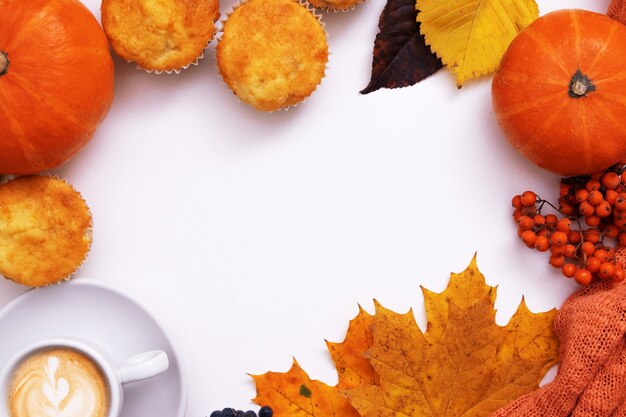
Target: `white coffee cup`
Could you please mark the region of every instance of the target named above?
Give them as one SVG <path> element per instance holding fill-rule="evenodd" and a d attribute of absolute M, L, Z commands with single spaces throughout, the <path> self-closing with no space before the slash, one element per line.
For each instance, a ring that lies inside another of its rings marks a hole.
<path fill-rule="evenodd" d="M 8 394 L 13 376 L 22 364 L 29 358 L 41 352 L 56 349 L 66 349 L 75 351 L 91 360 L 100 370 L 108 386 L 109 394 L 109 404 L 107 417 L 118 417 L 121 413 L 124 397 L 123 385 L 153 377 L 166 371 L 169 367 L 169 360 L 167 354 L 161 350 L 157 350 L 141 353 L 119 363 L 115 361 L 99 347 L 89 342 L 74 338 L 56 338 L 39 341 L 22 349 L 13 356 L 0 371 L 0 417 L 9 417 Z"/>

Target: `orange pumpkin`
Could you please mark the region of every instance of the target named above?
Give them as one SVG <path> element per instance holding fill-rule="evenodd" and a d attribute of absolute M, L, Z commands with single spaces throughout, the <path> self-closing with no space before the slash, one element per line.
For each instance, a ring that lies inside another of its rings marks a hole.
<path fill-rule="evenodd" d="M 561 10 L 541 17 L 531 24 L 514 39 L 504 56 L 492 84 L 493 106 L 499 123 L 510 143 L 520 152 L 539 166 L 563 176 L 571 176 L 597 172 L 626 157 L 626 26 L 604 15 L 582 10 Z"/>
<path fill-rule="evenodd" d="M 108 42 L 100 26 L 89 10 L 77 0 L 0 0 L 0 174 L 30 174 L 53 168 L 61 164 L 78 152 L 92 136 L 97 126 L 106 115 L 113 99 L 113 63 L 110 55 Z"/>

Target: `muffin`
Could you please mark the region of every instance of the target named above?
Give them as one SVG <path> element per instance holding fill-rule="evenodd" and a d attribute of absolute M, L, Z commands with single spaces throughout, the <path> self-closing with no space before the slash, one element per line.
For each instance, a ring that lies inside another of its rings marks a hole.
<path fill-rule="evenodd" d="M 116 53 L 127 61 L 134 62 L 147 71 L 166 72 L 178 71 L 185 68 L 202 57 L 204 49 L 213 37 L 215 32 L 215 21 L 219 18 L 218 0 L 103 0 L 101 5 L 102 25 Z"/>
<path fill-rule="evenodd" d="M 354 8 L 356 4 L 363 2 L 363 0 L 308 0 L 314 7 L 326 9 L 334 11 L 347 11 Z"/>
<path fill-rule="evenodd" d="M 87 255 L 91 244 L 91 217 L 88 207 L 77 191 L 69 184 L 57 178 L 46 176 L 24 176 L 0 185 L 0 275 L 21 284 L 34 287 L 49 285 L 67 278 L 76 271 Z"/>
<path fill-rule="evenodd" d="M 325 31 L 318 17 L 306 6 L 294 0 L 250 0 L 239 5 L 225 21 L 217 48 L 217 64 L 225 82 L 241 100 L 262 111 L 274 111 L 297 104 L 310 95 L 323 79 L 328 58 L 328 48 Z"/>

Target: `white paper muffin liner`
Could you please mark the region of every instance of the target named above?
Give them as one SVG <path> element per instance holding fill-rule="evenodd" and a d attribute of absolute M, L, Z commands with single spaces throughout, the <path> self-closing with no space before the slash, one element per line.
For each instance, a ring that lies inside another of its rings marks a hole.
<path fill-rule="evenodd" d="M 195 66 L 199 65 L 200 60 L 204 59 L 205 54 L 204 52 L 211 42 L 211 39 L 202 50 L 199 56 L 192 62 L 184 66 L 177 69 L 155 70 L 147 69 L 137 64 L 136 65 L 136 69 L 141 70 L 147 73 L 152 74 L 160 74 L 164 73 L 169 74 L 179 74 L 183 71 L 187 69 L 191 66 Z M 128 63 L 135 64 L 133 61 L 127 60 Z"/>
<path fill-rule="evenodd" d="M 322 10 L 326 12 L 341 13 L 349 12 L 354 10 L 357 6 L 358 5 L 366 1 L 364 0 L 358 0 L 357 2 L 350 6 L 346 8 L 338 8 L 330 6 L 320 7 L 316 7 L 317 10 Z"/>
<path fill-rule="evenodd" d="M 287 111 L 292 108 L 295 108 L 299 105 L 304 103 L 321 85 L 330 66 L 329 65 L 331 55 L 329 44 L 329 35 L 325 28 L 325 23 L 322 18 L 321 14 L 317 13 L 317 9 L 306 0 L 292 0 L 304 7 L 318 20 L 324 32 L 327 46 L 328 46 L 328 58 L 321 78 L 315 89 L 306 97 L 302 100 L 291 105 L 285 106 L 275 110 L 267 111 L 263 111 L 265 113 L 271 113 L 283 111 Z M 238 0 L 223 16 L 216 25 L 216 34 L 214 38 L 217 45 L 221 40 L 224 32 L 225 24 L 228 19 L 238 7 L 248 2 L 250 0 Z M 222 79 L 222 84 L 232 91 L 232 90 L 224 80 L 224 79 L 219 68 L 217 57 L 217 46 L 214 50 L 215 66 Z M 249 104 L 245 102 L 235 94 L 238 101 L 246 105 L 255 108 Z M 254 109 L 258 111 L 262 111 L 257 109 Z"/>
<path fill-rule="evenodd" d="M 70 186 L 73 191 L 76 192 L 85 206 L 90 219 L 88 228 L 85 230 L 84 234 L 89 240 L 89 244 L 84 256 L 73 272 L 66 277 L 49 284 L 32 288 L 37 288 L 61 284 L 70 280 L 73 276 L 77 274 L 84 264 L 91 250 L 91 247 L 93 243 L 93 216 L 88 204 L 87 203 L 80 192 L 76 190 L 74 186 L 65 180 L 55 175 L 41 175 L 39 176 L 49 177 L 61 181 Z M 19 177 L 18 175 L 0 175 L 0 186 L 9 182 Z M 13 282 L 19 285 L 28 286 L 20 283 L 10 278 L 0 274 L 0 277 Z"/>
<path fill-rule="evenodd" d="M 11 181 L 12 180 L 18 176 L 12 175 L 10 175 L 0 174 L 0 185 L 4 184 Z"/>

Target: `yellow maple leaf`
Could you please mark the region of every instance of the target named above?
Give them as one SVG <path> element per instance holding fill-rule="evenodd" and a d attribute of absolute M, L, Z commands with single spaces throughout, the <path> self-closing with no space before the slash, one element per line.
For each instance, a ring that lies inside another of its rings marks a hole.
<path fill-rule="evenodd" d="M 271 372 L 261 375 L 251 375 L 257 385 L 257 396 L 253 401 L 260 405 L 271 405 L 275 416 L 306 417 L 312 416 L 325 417 L 359 417 L 358 413 L 350 404 L 347 398 L 343 395 L 343 391 L 365 384 L 375 383 L 377 380 L 372 367 L 363 353 L 370 347 L 373 340 L 371 330 L 372 316 L 359 307 L 359 313 L 350 323 L 344 343 L 338 343 L 326 342 L 335 363 L 339 376 L 339 382 L 337 386 L 329 386 L 319 381 L 311 380 L 295 360 L 291 369 L 285 373 L 277 373 Z"/>
<path fill-rule="evenodd" d="M 417 19 L 421 24 L 421 31 L 431 48 L 455 75 L 457 84 L 460 88 L 469 79 L 493 72 L 497 67 L 504 53 L 515 36 L 523 29 L 538 17 L 539 11 L 535 0 L 416 0 L 416 6 L 419 11 Z"/>
<path fill-rule="evenodd" d="M 312 416 L 345 417 L 359 417 L 358 413 L 336 387 L 331 387 L 319 381 L 311 380 L 294 359 L 293 367 L 286 373 L 269 372 L 262 375 L 251 375 L 257 385 L 257 396 L 253 401 L 260 405 L 271 405 L 275 416 L 308 417 Z"/>
<path fill-rule="evenodd" d="M 359 313 L 350 323 L 345 340 L 341 343 L 326 342 L 338 373 L 339 378 L 337 389 L 343 391 L 357 387 L 366 384 L 374 384 L 378 382 L 378 379 L 371 364 L 364 354 L 371 346 L 373 342 L 373 336 L 371 331 L 371 327 L 374 317 L 370 315 L 359 306 Z"/>
<path fill-rule="evenodd" d="M 416 324 L 411 312 L 401 315 L 388 310 L 377 304 L 372 326 L 374 341 L 367 354 L 379 378 L 379 382 L 355 388 L 346 392 L 352 404 L 363 417 L 435 416 L 440 417 L 485 417 L 514 399 L 535 389 L 548 368 L 557 362 L 558 354 L 558 343 L 551 328 L 556 311 L 538 314 L 531 313 L 523 301 L 509 323 L 503 327 L 496 325 L 494 305 L 496 289 L 486 285 L 483 276 L 478 270 L 474 259 L 466 271 L 452 275 L 448 288 L 439 295 L 423 289 L 427 314 L 429 318 L 427 331 L 423 334 Z"/>
<path fill-rule="evenodd" d="M 440 295 L 422 288 L 428 320 L 427 332 L 422 332 L 416 324 L 412 312 L 401 314 L 388 310 L 375 301 L 376 313 L 371 316 L 363 310 L 351 321 L 344 343 L 327 343 L 339 375 L 339 384 L 333 387 L 310 379 L 295 361 L 292 369 L 285 373 L 269 373 L 253 377 L 257 386 L 256 403 L 272 406 L 276 417 L 406 417 L 424 416 L 451 417 L 484 417 L 514 399 L 535 389 L 548 368 L 558 360 L 558 343 L 552 331 L 555 310 L 546 313 L 532 314 L 523 301 L 509 323 L 504 327 L 496 325 L 494 305 L 497 290 L 486 285 L 474 258 L 468 268 L 460 274 L 452 274 L 448 288 Z"/>

